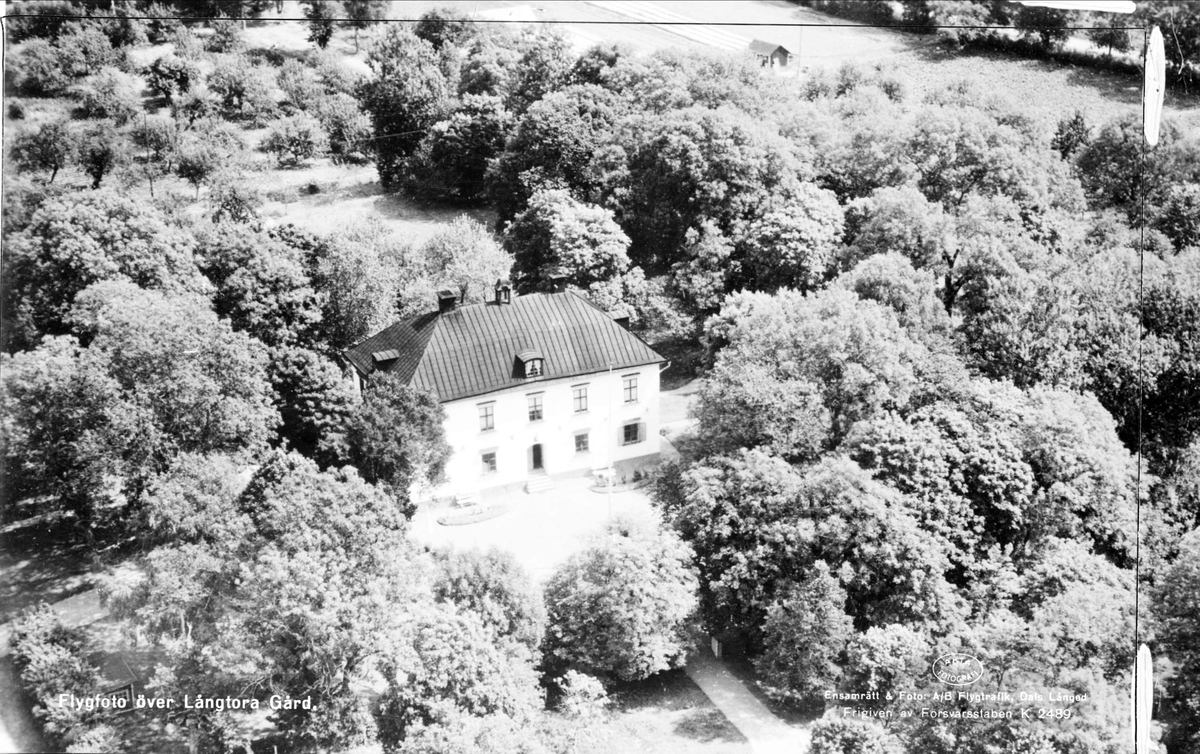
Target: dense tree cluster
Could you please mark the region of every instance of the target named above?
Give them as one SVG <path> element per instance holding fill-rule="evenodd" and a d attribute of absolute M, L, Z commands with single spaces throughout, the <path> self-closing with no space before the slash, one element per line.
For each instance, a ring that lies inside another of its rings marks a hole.
<path fill-rule="evenodd" d="M 312 51 L 297 57 L 248 48 L 240 18 L 264 13 L 267 0 L 190 3 L 71 3 L 17 3 L 9 79 L 21 97 L 64 98 L 70 106 L 23 122 L 14 102 L 10 159 L 19 174 L 5 186 L 0 429 L 5 509 L 68 520 L 94 549 L 124 558 L 103 584 L 112 611 L 150 637 L 163 660 L 152 684 L 163 693 L 312 697 L 312 708 L 282 710 L 271 719 L 288 747 L 319 751 L 379 743 L 389 752 L 568 751 L 599 714 L 606 690 L 681 665 L 697 628 L 745 648 L 770 692 L 804 704 L 829 688 L 933 691 L 928 662 L 951 651 L 971 654 L 1014 687 L 1088 695 L 1075 718 L 1042 723 L 824 717 L 813 727 L 814 752 L 1119 752 L 1128 738 L 1125 703 L 1133 624 L 1178 670 L 1165 685 L 1163 739 L 1175 753 L 1197 745 L 1197 528 L 1200 524 L 1200 141 L 1168 117 L 1158 147 L 1144 152 L 1138 117 L 1094 123 L 1077 111 L 1050 128 L 968 81 L 917 96 L 882 67 L 808 71 L 797 81 L 766 75 L 750 56 L 598 45 L 580 54 L 553 28 L 474 24 L 452 10 L 376 29 L 387 5 L 373 0 L 303 3 Z M 653 482 L 660 523 L 617 521 L 552 574 L 543 592 L 502 552 L 420 551 L 407 537 L 413 490 L 437 480 L 449 454 L 438 400 L 384 375 L 357 392 L 345 378 L 340 353 L 398 319 L 429 311 L 434 291 L 450 287 L 469 303 L 510 275 L 521 294 L 570 286 L 606 310 L 628 313 L 639 334 L 685 345 L 704 364 L 694 434 Z M 327 237 L 264 224 L 252 166 L 294 169 L 325 161 L 374 163 L 383 187 L 423 202 L 494 211 L 494 228 L 463 216 L 416 243 L 376 223 L 352 224 Z M 1028 48 L 1061 49 L 1071 14 L 985 1 L 877 3 L 813 0 L 821 10 L 947 29 L 961 46 L 995 42 L 991 25 L 1011 25 Z M 22 646 L 53 645 L 45 661 L 20 661 L 37 696 L 96 685 L 77 636 L 34 614 L 18 632 Z M 1196 10 L 1148 1 L 1137 12 L 1165 26 L 1173 77 L 1196 75 Z M 53 719 L 48 729 L 97 748 L 116 747 L 115 732 L 88 719 Z M 207 747 L 236 747 L 232 716 L 213 710 L 196 729 Z M 327 49 L 345 29 L 365 34 L 365 76 Z M 1121 30 L 1092 17 L 1088 38 L 1111 53 L 1132 44 Z M 190 183 L 204 211 L 159 190 Z M 152 57 L 130 54 L 147 42 L 168 47 Z"/>

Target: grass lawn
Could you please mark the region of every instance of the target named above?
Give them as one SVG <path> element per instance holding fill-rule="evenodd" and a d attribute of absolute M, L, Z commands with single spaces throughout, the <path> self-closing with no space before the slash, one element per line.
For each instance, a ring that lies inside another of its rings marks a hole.
<path fill-rule="evenodd" d="M 751 748 L 745 739 L 681 669 L 659 674 L 641 683 L 618 690 L 610 695 L 610 708 L 603 720 L 580 737 L 579 754 L 598 754 L 628 752 L 634 754 L 750 754 Z"/>

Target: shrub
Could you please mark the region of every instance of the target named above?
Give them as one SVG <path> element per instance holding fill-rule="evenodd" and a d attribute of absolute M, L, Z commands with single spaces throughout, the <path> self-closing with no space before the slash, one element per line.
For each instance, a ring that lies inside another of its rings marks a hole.
<path fill-rule="evenodd" d="M 294 107 L 300 110 L 308 110 L 324 96 L 324 89 L 313 70 L 299 61 L 295 60 L 286 60 L 280 69 L 276 79 L 279 87 L 287 97 L 287 101 Z"/>
<path fill-rule="evenodd" d="M 52 40 L 58 37 L 64 25 L 70 21 L 71 17 L 81 15 L 69 0 L 37 0 L 33 3 L 27 0 L 23 2 L 16 2 L 11 5 L 9 11 L 9 26 L 12 36 L 12 41 L 17 42 L 35 38 L 39 39 Z"/>
<path fill-rule="evenodd" d="M 246 55 L 228 55 L 218 61 L 208 79 L 208 86 L 219 99 L 225 116 L 230 119 L 250 121 L 254 126 L 261 126 L 277 113 L 278 107 L 272 92 L 274 88 L 274 77 L 269 68 L 253 65 Z"/>
<path fill-rule="evenodd" d="M 174 55 L 169 54 L 160 57 L 144 70 L 148 84 L 152 91 L 172 103 L 177 96 L 191 89 L 200 79 L 200 72 L 196 65 Z"/>
<path fill-rule="evenodd" d="M 229 222 L 249 223 L 257 220 L 259 210 L 263 203 L 261 196 L 257 190 L 242 182 L 231 182 L 215 185 L 212 194 L 212 201 L 214 208 L 212 219 L 214 223 Z"/>
<path fill-rule="evenodd" d="M 19 100 L 13 100 L 8 104 L 7 114 L 9 119 L 16 120 L 23 120 L 26 116 L 26 108 L 24 103 Z"/>
<path fill-rule="evenodd" d="M 81 697 L 91 696 L 99 691 L 100 678 L 97 669 L 86 660 L 86 635 L 79 629 L 68 628 L 46 604 L 42 603 L 32 610 L 27 610 L 13 623 L 10 641 L 22 685 L 34 699 L 33 714 L 40 720 L 44 733 L 60 742 L 82 734 L 96 717 L 98 712 L 77 709 L 70 705 L 60 705 L 58 698 L 61 693 Z"/>
<path fill-rule="evenodd" d="M 328 149 L 328 141 L 320 122 L 311 115 L 301 113 L 297 115 L 277 120 L 261 144 L 264 151 L 274 154 L 280 165 L 297 165 L 304 161 L 320 154 Z"/>
<path fill-rule="evenodd" d="M 141 99 L 136 81 L 131 76 L 111 67 L 106 67 L 88 79 L 86 83 L 73 89 L 73 94 L 79 99 L 82 116 L 92 119 L 110 119 L 117 125 L 123 125 L 141 111 Z"/>
<path fill-rule="evenodd" d="M 217 19 L 211 23 L 213 33 L 204 44 L 204 49 L 209 52 L 218 53 L 234 53 L 243 51 L 246 45 L 240 22 L 229 19 Z"/>
<path fill-rule="evenodd" d="M 163 3 L 155 2 L 148 6 L 145 11 L 147 18 L 146 31 L 149 42 L 155 45 L 170 42 L 174 36 L 182 26 L 181 22 L 176 11 Z"/>
<path fill-rule="evenodd" d="M 59 53 L 50 42 L 40 39 L 36 39 L 27 44 L 20 54 L 13 56 L 12 65 L 12 77 L 15 88 L 22 93 L 33 96 L 55 96 L 64 92 L 73 80 L 63 68 Z"/>
<path fill-rule="evenodd" d="M 171 32 L 167 41 L 172 45 L 175 55 L 186 60 L 199 60 L 205 56 L 205 50 L 204 43 L 189 27 L 180 25 Z"/>
<path fill-rule="evenodd" d="M 81 78 L 108 66 L 120 68 L 127 64 L 127 58 L 113 47 L 107 36 L 95 24 L 81 25 L 73 22 L 56 42 L 55 46 L 58 51 L 64 73 L 71 78 Z"/>
<path fill-rule="evenodd" d="M 341 163 L 366 155 L 372 133 L 370 117 L 361 110 L 356 99 L 348 94 L 339 92 L 321 99 L 316 106 L 316 116 L 320 121 L 328 139 L 328 147 L 335 163 Z"/>

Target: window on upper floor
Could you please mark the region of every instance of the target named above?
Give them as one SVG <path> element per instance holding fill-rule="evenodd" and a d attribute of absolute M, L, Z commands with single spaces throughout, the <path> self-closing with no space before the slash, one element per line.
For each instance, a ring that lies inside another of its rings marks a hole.
<path fill-rule="evenodd" d="M 525 377 L 537 377 L 543 375 L 544 367 L 544 360 L 540 358 L 534 358 L 525 362 Z"/>
<path fill-rule="evenodd" d="M 638 375 L 623 377 L 623 399 L 625 403 L 632 403 L 638 401 Z"/>
<path fill-rule="evenodd" d="M 494 429 L 494 414 L 495 404 L 490 403 L 479 406 L 480 431 L 488 431 Z"/>
<path fill-rule="evenodd" d="M 572 388 L 573 398 L 573 409 L 575 413 L 587 412 L 588 408 L 588 397 L 587 386 L 580 386 Z"/>
<path fill-rule="evenodd" d="M 534 422 L 543 420 L 543 394 L 528 396 L 528 409 L 529 421 Z"/>

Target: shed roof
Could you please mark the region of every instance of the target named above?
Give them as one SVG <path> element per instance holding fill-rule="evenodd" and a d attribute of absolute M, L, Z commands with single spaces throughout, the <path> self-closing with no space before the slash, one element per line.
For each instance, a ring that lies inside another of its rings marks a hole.
<path fill-rule="evenodd" d="M 550 380 L 616 369 L 663 362 L 664 358 L 581 295 L 569 291 L 560 293 L 538 293 L 515 297 L 510 304 L 480 303 L 459 307 L 447 312 L 432 312 L 391 326 L 348 349 L 344 355 L 365 378 L 378 371 L 398 374 L 412 386 L 434 392 L 442 402 L 484 394 L 539 380 Z M 531 350 L 544 360 L 542 377 L 526 379 L 517 359 Z M 379 362 L 372 355 L 392 349 L 400 354 L 393 361 Z"/>
<path fill-rule="evenodd" d="M 785 54 L 790 55 L 790 51 L 778 44 L 755 39 L 750 42 L 749 46 L 749 50 L 760 55 L 771 56 L 777 51 L 781 51 Z"/>

